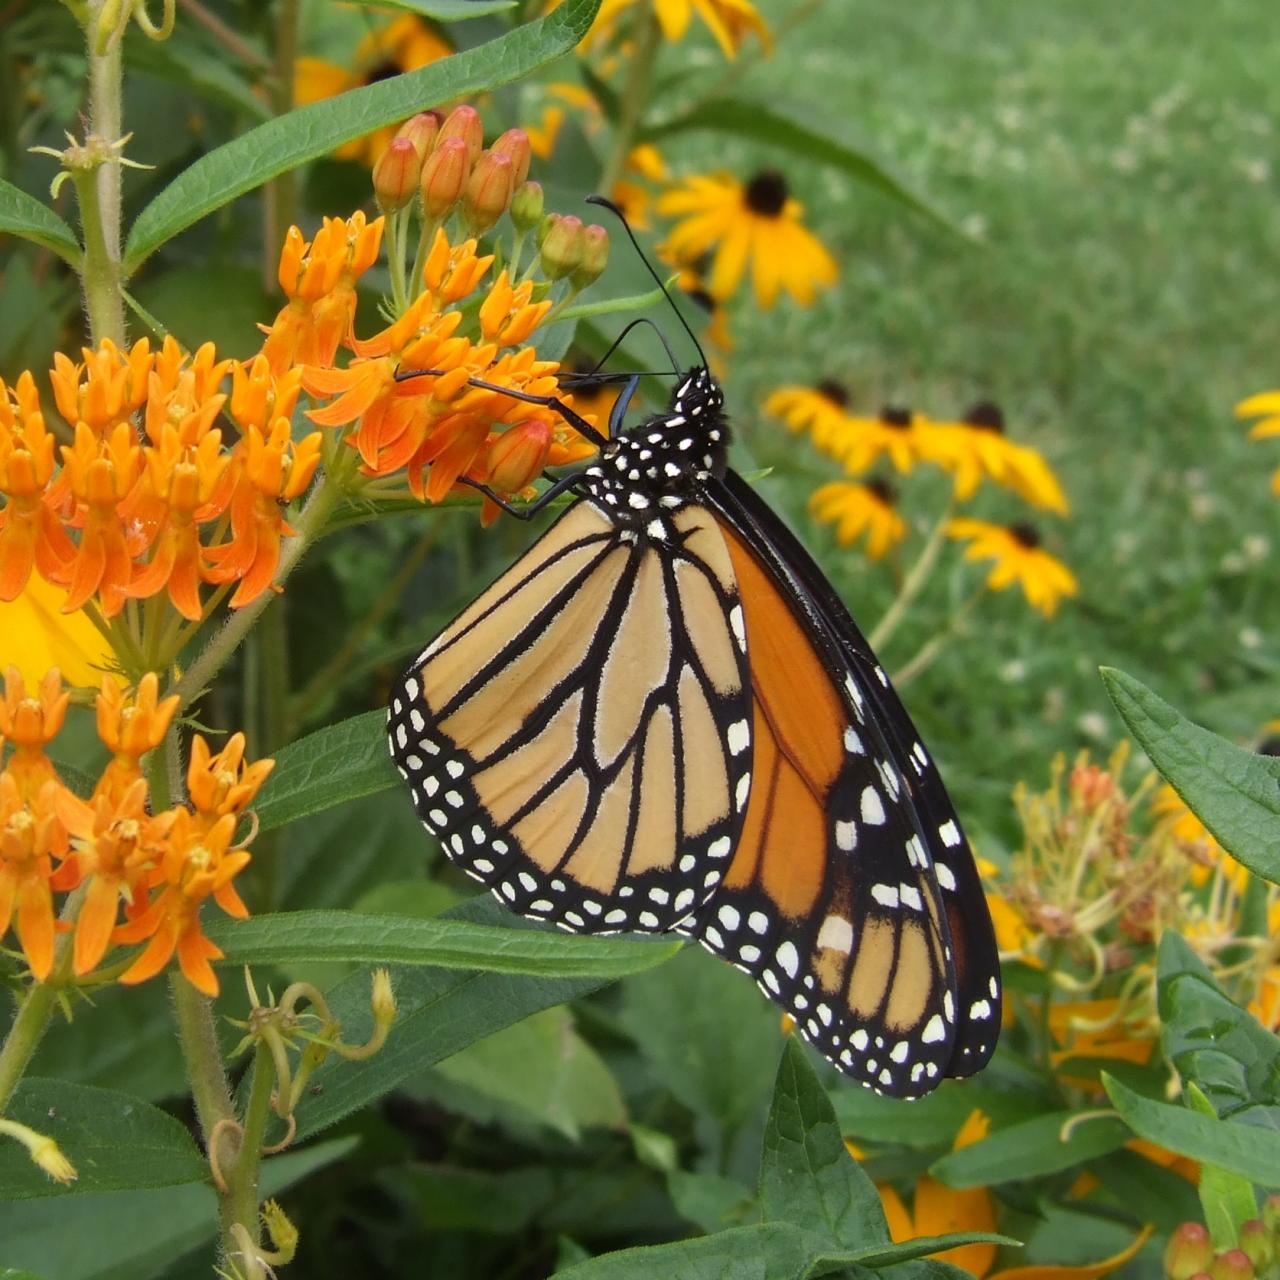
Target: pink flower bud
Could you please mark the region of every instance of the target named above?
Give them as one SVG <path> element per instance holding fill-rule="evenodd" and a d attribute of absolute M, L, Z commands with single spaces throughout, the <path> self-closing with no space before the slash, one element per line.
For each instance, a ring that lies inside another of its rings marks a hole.
<path fill-rule="evenodd" d="M 420 162 L 424 162 L 432 150 L 442 125 L 442 116 L 435 110 L 417 114 L 400 126 L 395 138 L 406 138 L 412 142 L 418 154 Z"/>
<path fill-rule="evenodd" d="M 373 187 L 379 208 L 385 213 L 393 213 L 404 207 L 418 189 L 421 176 L 422 161 L 411 139 L 397 136 L 391 142 L 380 157 L 373 171 Z"/>
<path fill-rule="evenodd" d="M 593 224 L 585 227 L 580 236 L 580 261 L 572 276 L 572 284 L 577 289 L 585 288 L 596 280 L 604 271 L 608 261 L 610 244 L 608 233 L 604 227 Z"/>
<path fill-rule="evenodd" d="M 455 206 L 466 188 L 470 170 L 466 141 L 456 137 L 447 138 L 441 137 L 422 169 L 420 187 L 424 214 L 428 219 L 437 220 L 444 218 Z"/>
<path fill-rule="evenodd" d="M 471 174 L 467 187 L 463 205 L 464 217 L 472 234 L 478 235 L 491 228 L 506 210 L 511 201 L 514 184 L 513 161 L 509 155 L 487 151 L 482 153 Z"/>
<path fill-rule="evenodd" d="M 464 104 L 457 107 L 451 112 L 440 129 L 437 141 L 437 146 L 445 140 L 452 138 L 461 138 L 466 144 L 469 164 L 475 164 L 483 148 L 483 125 L 479 114 L 473 107 Z"/>
<path fill-rule="evenodd" d="M 1164 1255 L 1164 1271 L 1169 1280 L 1189 1280 L 1198 1273 L 1206 1271 L 1213 1260 L 1214 1252 L 1208 1231 L 1202 1224 L 1195 1222 L 1183 1222 L 1171 1233 Z"/>
<path fill-rule="evenodd" d="M 491 148 L 494 153 L 509 155 L 513 162 L 515 177 L 514 182 L 517 187 L 527 179 L 531 160 L 531 149 L 528 136 L 523 129 L 514 128 L 506 131 L 495 141 Z"/>
<path fill-rule="evenodd" d="M 531 419 L 512 426 L 502 433 L 488 448 L 487 461 L 490 486 L 500 492 L 517 493 L 532 482 L 544 469 L 552 441 L 551 427 L 545 420 Z"/>
<path fill-rule="evenodd" d="M 545 231 L 540 243 L 540 254 L 543 271 L 550 280 L 557 280 L 569 275 L 577 269 L 581 261 L 583 225 L 580 219 L 573 215 L 552 214 L 544 221 Z"/>

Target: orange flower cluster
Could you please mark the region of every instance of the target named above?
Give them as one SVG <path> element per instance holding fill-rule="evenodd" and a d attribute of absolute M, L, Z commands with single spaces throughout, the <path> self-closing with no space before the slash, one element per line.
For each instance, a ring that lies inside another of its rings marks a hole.
<path fill-rule="evenodd" d="M 525 344 L 552 308 L 549 299 L 536 299 L 533 279 L 514 283 L 505 269 L 485 288 L 494 255 L 480 255 L 475 238 L 452 243 L 444 228 L 437 229 L 425 259 L 421 292 L 387 328 L 363 341 L 350 334 L 344 341 L 355 357 L 342 369 L 310 364 L 301 383 L 312 396 L 335 398 L 306 416 L 322 427 L 349 428 L 345 441 L 358 451 L 363 475 L 374 478 L 405 470 L 411 491 L 420 500 L 441 501 L 461 478 L 491 485 L 506 494 L 521 493 L 546 467 L 564 465 L 589 455 L 595 449 L 568 426 L 555 410 L 503 395 L 503 388 L 538 397 L 557 394 L 558 362 L 542 360 Z M 459 333 L 468 314 L 474 314 L 475 336 Z M 486 524 L 496 517 L 498 507 L 486 500 L 484 516 Z"/>
<path fill-rule="evenodd" d="M 211 343 L 188 358 L 170 337 L 156 352 L 145 337 L 126 352 L 107 339 L 98 349 L 85 349 L 78 365 L 59 352 L 50 375 L 56 408 L 73 430 L 73 444 L 61 446 L 59 468 L 33 377 L 24 372 L 11 389 L 0 380 L 0 491 L 7 501 L 0 515 L 0 600 L 15 600 L 34 572 L 67 591 L 63 610 L 71 612 L 94 600 L 105 618 L 115 618 L 128 600 L 166 592 L 176 610 L 191 621 L 202 617 L 201 584 L 239 582 L 231 605 L 240 607 L 268 588 L 278 561 L 280 538 L 290 531 L 279 506 L 304 491 L 319 461 L 320 433 L 293 442 L 289 423 L 302 375 L 294 369 L 275 375 L 262 355 L 246 366 L 218 359 Z M 228 445 L 216 423 L 227 408 L 228 396 L 221 388 L 229 372 L 234 372 L 230 412 L 240 437 Z"/>
<path fill-rule="evenodd" d="M 178 698 L 159 699 L 156 675 L 149 673 L 129 695 L 111 680 L 105 681 L 96 702 L 98 735 L 113 755 L 86 801 L 65 786 L 44 750 L 62 727 L 69 699 L 56 668 L 47 674 L 38 691 L 29 693 L 17 669 L 9 668 L 0 707 L 0 740 L 13 750 L 0 776 L 0 936 L 12 925 L 34 978 L 45 981 L 54 969 L 56 931 L 53 895 L 84 887 L 75 924 L 70 963 L 76 978 L 91 974 L 113 945 L 148 944 L 120 973 L 120 982 L 137 983 L 157 974 L 176 952 L 182 972 L 201 992 L 216 996 L 219 985 L 209 962 L 222 954 L 200 929 L 200 907 L 209 896 L 231 916 L 249 914 L 231 882 L 251 857 L 234 839 L 237 823 L 274 765 L 271 760 L 245 763 L 243 734 L 234 734 L 217 755 L 196 735 L 187 780 L 190 802 L 153 815 L 139 760 L 160 744 L 177 709 Z"/>

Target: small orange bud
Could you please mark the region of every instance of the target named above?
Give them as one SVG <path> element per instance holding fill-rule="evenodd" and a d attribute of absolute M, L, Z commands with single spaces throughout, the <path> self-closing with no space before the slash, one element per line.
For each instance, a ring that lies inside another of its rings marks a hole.
<path fill-rule="evenodd" d="M 1208 1268 L 1212 1280 L 1254 1280 L 1255 1274 L 1254 1267 L 1247 1254 L 1237 1247 L 1218 1253 Z"/>
<path fill-rule="evenodd" d="M 1188 1221 L 1180 1224 L 1171 1234 L 1165 1250 L 1163 1263 L 1166 1276 L 1171 1280 L 1189 1280 L 1195 1275 L 1206 1270 L 1212 1262 L 1214 1250 L 1207 1230 L 1201 1223 Z"/>
<path fill-rule="evenodd" d="M 460 138 L 466 143 L 469 164 L 475 164 L 483 148 L 483 126 L 479 114 L 473 107 L 464 104 L 455 108 L 445 120 L 440 129 L 437 141 L 437 147 L 447 139 Z"/>
<path fill-rule="evenodd" d="M 490 485 L 499 492 L 516 493 L 532 482 L 544 469 L 552 441 L 552 431 L 548 422 L 540 419 L 530 419 L 507 429 L 490 444 L 487 454 L 487 463 Z"/>
<path fill-rule="evenodd" d="M 515 189 L 510 208 L 511 219 L 519 231 L 526 232 L 539 224 L 544 214 L 544 194 L 541 185 L 536 182 L 523 182 Z"/>
<path fill-rule="evenodd" d="M 403 208 L 417 190 L 420 182 L 422 162 L 414 143 L 408 138 L 395 137 L 377 161 L 373 174 L 373 185 L 376 199 L 381 211 L 390 214 Z"/>
<path fill-rule="evenodd" d="M 433 220 L 443 219 L 452 210 L 466 189 L 470 168 L 466 142 L 458 137 L 442 138 L 422 167 L 420 186 L 423 210 L 426 217 Z"/>
<path fill-rule="evenodd" d="M 488 151 L 482 153 L 470 176 L 463 203 L 463 214 L 471 234 L 477 235 L 493 227 L 509 206 L 514 186 L 514 163 L 509 155 Z"/>
<path fill-rule="evenodd" d="M 418 154 L 420 162 L 424 162 L 432 150 L 442 125 L 442 116 L 435 110 L 417 114 L 401 125 L 396 135 L 396 139 L 406 138 L 412 142 Z"/>
<path fill-rule="evenodd" d="M 608 233 L 604 227 L 593 224 L 585 227 L 580 237 L 581 259 L 572 276 L 572 284 L 577 289 L 585 288 L 596 280 L 604 271 L 608 261 L 610 244 Z"/>
<path fill-rule="evenodd" d="M 577 269 L 581 261 L 583 224 L 577 216 L 552 214 L 543 224 L 547 226 L 546 233 L 540 244 L 540 253 L 543 270 L 549 279 L 558 280 L 570 274 Z"/>
<path fill-rule="evenodd" d="M 527 133 L 523 129 L 514 128 L 506 131 L 493 144 L 491 148 L 492 153 L 507 155 L 511 158 L 514 168 L 514 185 L 518 186 L 527 180 L 531 159 L 531 147 Z"/>

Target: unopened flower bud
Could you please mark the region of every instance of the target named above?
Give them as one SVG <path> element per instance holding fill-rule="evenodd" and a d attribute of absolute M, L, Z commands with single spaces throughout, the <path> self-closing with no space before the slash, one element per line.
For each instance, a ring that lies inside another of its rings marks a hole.
<path fill-rule="evenodd" d="M 371 1007 L 376 1024 L 390 1024 L 396 1018 L 397 1008 L 389 971 L 384 968 L 375 969 L 372 975 Z"/>
<path fill-rule="evenodd" d="M 433 149 L 442 124 L 442 116 L 434 110 L 417 114 L 402 124 L 396 134 L 396 139 L 406 138 L 412 142 L 418 154 L 420 162 L 424 162 Z"/>
<path fill-rule="evenodd" d="M 479 157 L 483 147 L 483 127 L 479 113 L 473 107 L 464 104 L 457 107 L 452 111 L 441 126 L 437 140 L 437 147 L 447 139 L 460 138 L 466 143 L 468 162 L 473 165 Z"/>
<path fill-rule="evenodd" d="M 1261 1218 L 1265 1226 L 1274 1233 L 1280 1233 L 1280 1193 L 1273 1193 L 1266 1198 L 1263 1204 Z"/>
<path fill-rule="evenodd" d="M 510 427 L 494 440 L 487 452 L 488 481 L 492 488 L 505 493 L 517 493 L 533 481 L 544 469 L 552 441 L 552 433 L 549 423 L 540 419 L 531 419 Z"/>
<path fill-rule="evenodd" d="M 519 231 L 526 232 L 538 224 L 542 219 L 544 208 L 544 194 L 541 185 L 536 182 L 524 182 L 518 186 L 513 195 L 510 210 L 512 221 Z"/>
<path fill-rule="evenodd" d="M 506 131 L 492 144 L 491 152 L 508 155 L 512 160 L 515 174 L 514 183 L 517 187 L 527 179 L 531 160 L 531 147 L 527 133 L 523 129 L 514 128 Z"/>
<path fill-rule="evenodd" d="M 276 1200 L 268 1200 L 262 1204 L 261 1213 L 262 1222 L 272 1242 L 276 1256 L 272 1261 L 279 1265 L 287 1265 L 295 1256 L 299 1238 L 298 1230 Z"/>
<path fill-rule="evenodd" d="M 553 214 L 543 222 L 547 229 L 540 242 L 540 252 L 543 271 L 550 280 L 558 280 L 570 274 L 577 269 L 581 260 L 583 224 L 577 216 Z"/>
<path fill-rule="evenodd" d="M 388 214 L 396 212 L 407 204 L 419 187 L 422 164 L 418 151 L 410 139 L 395 137 L 377 161 L 373 174 L 373 186 L 379 209 Z"/>
<path fill-rule="evenodd" d="M 424 214 L 428 219 L 437 220 L 444 218 L 455 206 L 466 188 L 470 170 L 466 141 L 456 137 L 440 139 L 422 169 L 420 187 Z"/>
<path fill-rule="evenodd" d="M 607 265 L 610 245 L 608 233 L 604 227 L 594 224 L 585 227 L 580 238 L 580 261 L 572 277 L 572 283 L 576 290 L 585 288 L 599 278 Z"/>
<path fill-rule="evenodd" d="M 1255 1218 L 1243 1222 L 1239 1229 L 1239 1248 L 1248 1256 L 1256 1271 L 1261 1272 L 1269 1267 L 1275 1255 L 1275 1244 L 1272 1237 L 1272 1233 L 1261 1219 Z"/>
<path fill-rule="evenodd" d="M 49 1137 L 42 1137 L 39 1141 L 32 1144 L 30 1150 L 31 1160 L 53 1180 L 59 1184 L 66 1185 L 77 1179 L 78 1175 L 74 1166 L 61 1151 L 55 1140 Z"/>
<path fill-rule="evenodd" d="M 1182 1223 L 1171 1233 L 1164 1255 L 1164 1271 L 1169 1280 L 1189 1280 L 1198 1273 L 1206 1271 L 1213 1260 L 1214 1252 L 1208 1231 L 1201 1223 L 1187 1221 Z"/>
<path fill-rule="evenodd" d="M 491 228 L 506 210 L 511 200 L 514 186 L 514 165 L 509 155 L 487 151 L 482 153 L 470 176 L 463 204 L 464 217 L 472 234 L 479 234 Z"/>
<path fill-rule="evenodd" d="M 1211 1280 L 1254 1280 L 1255 1274 L 1254 1267 L 1247 1254 L 1239 1248 L 1232 1248 L 1219 1253 L 1213 1260 L 1208 1269 Z"/>

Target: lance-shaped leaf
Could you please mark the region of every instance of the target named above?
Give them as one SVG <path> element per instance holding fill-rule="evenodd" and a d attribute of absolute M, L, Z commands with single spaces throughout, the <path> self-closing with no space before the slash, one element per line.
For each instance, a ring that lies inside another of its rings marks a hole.
<path fill-rule="evenodd" d="M 78 267 L 81 251 L 74 232 L 60 217 L 42 203 L 9 182 L 0 180 L 0 233 L 9 233 L 48 248 L 73 267 Z"/>

